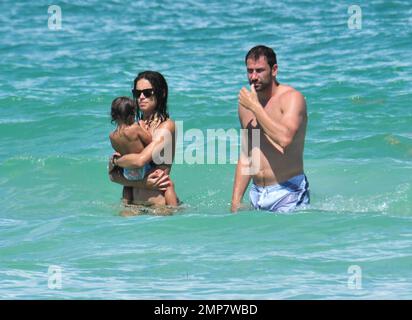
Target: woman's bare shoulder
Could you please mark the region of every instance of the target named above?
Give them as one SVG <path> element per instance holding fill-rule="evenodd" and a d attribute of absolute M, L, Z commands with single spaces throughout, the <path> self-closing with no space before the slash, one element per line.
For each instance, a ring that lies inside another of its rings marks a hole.
<path fill-rule="evenodd" d="M 175 122 L 171 119 L 170 118 L 160 124 L 158 128 L 158 129 L 162 128 L 160 129 L 166 129 L 170 131 L 170 132 L 174 132 L 175 130 Z"/>

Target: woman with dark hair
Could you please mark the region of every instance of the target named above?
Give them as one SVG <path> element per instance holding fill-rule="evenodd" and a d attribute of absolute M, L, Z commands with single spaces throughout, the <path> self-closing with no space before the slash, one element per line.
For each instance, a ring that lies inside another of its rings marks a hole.
<path fill-rule="evenodd" d="M 153 71 L 146 71 L 138 74 L 134 81 L 132 92 L 137 105 L 137 120 L 141 120 L 142 128 L 152 135 L 152 142 L 146 146 L 141 153 L 133 153 L 122 155 L 115 153 L 110 160 L 109 167 L 109 173 L 111 181 L 121 184 L 126 187 L 133 187 L 133 204 L 154 205 L 160 205 L 162 206 L 166 204 L 164 193 L 168 186 L 173 186 L 173 182 L 170 180 L 169 176 L 174 156 L 175 146 L 175 125 L 174 121 L 170 119 L 167 110 L 168 87 L 165 79 L 160 73 Z M 122 172 L 125 168 L 129 169 L 142 168 L 149 163 L 153 168 L 152 172 L 142 180 L 138 181 L 132 181 L 128 180 L 123 176 Z"/>

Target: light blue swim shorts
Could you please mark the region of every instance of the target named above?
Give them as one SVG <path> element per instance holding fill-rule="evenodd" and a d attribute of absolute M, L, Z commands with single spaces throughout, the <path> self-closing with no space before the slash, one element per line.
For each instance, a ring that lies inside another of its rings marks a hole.
<path fill-rule="evenodd" d="M 123 175 L 127 180 L 131 181 L 135 181 L 142 180 L 145 176 L 154 166 L 154 163 L 153 165 L 151 161 L 150 163 L 146 163 L 144 167 L 138 168 L 124 168 L 123 171 Z"/>
<path fill-rule="evenodd" d="M 250 190 L 250 197 L 251 203 L 255 209 L 262 210 L 266 210 L 276 212 L 289 212 L 299 208 L 300 206 L 310 204 L 309 185 L 306 175 L 302 174 L 292 178 L 285 182 L 278 184 L 262 187 L 263 186 L 258 186 L 253 183 Z"/>

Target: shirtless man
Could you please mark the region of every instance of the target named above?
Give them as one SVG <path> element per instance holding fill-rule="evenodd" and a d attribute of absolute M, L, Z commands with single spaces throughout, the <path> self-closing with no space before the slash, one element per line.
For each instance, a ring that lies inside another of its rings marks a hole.
<path fill-rule="evenodd" d="M 251 179 L 254 179 L 250 192 L 251 203 L 255 209 L 282 212 L 292 211 L 310 202 L 309 193 L 309 184 L 304 173 L 303 158 L 304 143 L 307 124 L 307 115 L 305 99 L 302 94 L 290 86 L 279 83 L 276 79 L 278 69 L 276 55 L 272 49 L 264 46 L 256 46 L 249 51 L 245 59 L 251 91 L 243 87 L 239 94 L 239 103 L 238 110 L 241 127 L 247 130 L 248 147 L 252 145 L 251 138 L 251 129 L 260 129 L 260 147 L 252 153 L 251 146 L 245 152 L 241 152 L 236 170 L 231 207 L 231 211 L 235 212 L 239 209 L 241 201 Z M 251 161 L 248 160 L 251 154 Z"/>

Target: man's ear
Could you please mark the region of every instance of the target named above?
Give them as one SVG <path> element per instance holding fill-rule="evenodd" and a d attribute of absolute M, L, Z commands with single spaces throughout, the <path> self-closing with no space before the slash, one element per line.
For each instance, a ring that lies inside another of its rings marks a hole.
<path fill-rule="evenodd" d="M 276 64 L 274 64 L 271 71 L 272 71 L 272 76 L 275 78 L 277 75 L 278 69 L 278 65 Z"/>

